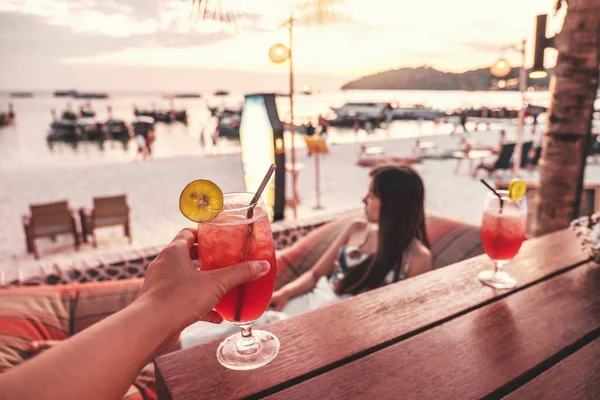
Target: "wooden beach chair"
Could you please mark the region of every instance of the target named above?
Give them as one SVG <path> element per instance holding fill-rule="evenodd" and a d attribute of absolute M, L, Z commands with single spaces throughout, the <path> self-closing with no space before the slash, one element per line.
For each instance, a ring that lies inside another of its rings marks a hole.
<path fill-rule="evenodd" d="M 117 195 L 119 196 L 101 197 L 97 197 L 93 199 L 94 207 L 91 211 L 84 208 L 79 209 L 79 213 L 81 221 L 83 241 L 87 243 L 89 234 L 93 239 L 92 246 L 97 247 L 97 241 L 95 233 L 96 228 L 122 225 L 124 230 L 124 235 L 128 237 L 130 244 L 132 240 L 129 215 L 130 209 L 126 200 L 126 195 Z"/>
<path fill-rule="evenodd" d="M 33 253 L 37 260 L 39 256 L 35 240 L 42 237 L 49 237 L 53 238 L 58 234 L 72 234 L 74 238 L 75 249 L 79 250 L 79 238 L 77 230 L 75 218 L 66 201 L 52 203 L 35 205 L 30 205 L 31 216 L 23 216 L 23 223 L 26 239 L 26 244 L 28 253 Z"/>
<path fill-rule="evenodd" d="M 497 158 L 494 162 L 488 163 L 483 162 L 478 165 L 473 172 L 473 177 L 476 177 L 480 169 L 487 171 L 490 176 L 498 171 L 503 170 L 507 170 L 510 168 L 512 155 L 513 155 L 515 147 L 515 143 L 507 143 L 503 145 L 503 146 Z"/>

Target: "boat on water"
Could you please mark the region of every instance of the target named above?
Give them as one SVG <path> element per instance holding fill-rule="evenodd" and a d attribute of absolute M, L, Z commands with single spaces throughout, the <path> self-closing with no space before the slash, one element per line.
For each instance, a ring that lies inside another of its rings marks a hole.
<path fill-rule="evenodd" d="M 75 90 L 57 90 L 53 92 L 53 96 L 56 97 L 73 97 L 77 91 Z"/>
<path fill-rule="evenodd" d="M 14 108 L 13 107 L 12 103 L 9 103 L 7 112 L 0 112 L 0 127 L 5 126 L 12 124 L 15 118 Z"/>
<path fill-rule="evenodd" d="M 79 113 L 80 117 L 85 118 L 87 117 L 88 118 L 94 117 L 96 114 L 96 112 L 92 109 L 90 104 L 89 103 L 84 106 L 80 106 L 79 111 Z"/>
<path fill-rule="evenodd" d="M 88 117 L 84 117 L 77 120 L 76 124 L 79 130 L 80 135 L 82 140 L 97 141 L 106 140 L 107 136 L 102 123 L 97 121 L 93 118 Z"/>
<path fill-rule="evenodd" d="M 187 112 L 185 109 L 181 110 L 177 110 L 173 109 L 169 110 L 140 110 L 134 105 L 134 116 L 144 116 L 153 118 L 154 122 L 159 122 L 170 123 L 174 121 L 183 122 L 181 123 L 187 124 L 188 120 Z"/>
<path fill-rule="evenodd" d="M 217 129 L 220 137 L 225 137 L 230 139 L 239 140 L 240 136 L 239 132 L 241 121 L 241 114 L 234 113 L 230 113 L 221 115 L 218 119 Z"/>
<path fill-rule="evenodd" d="M 106 93 L 86 92 L 81 92 L 75 91 L 72 95 L 73 98 L 82 99 L 105 99 L 109 97 L 110 96 Z"/>
<path fill-rule="evenodd" d="M 122 120 L 118 119 L 111 119 L 113 118 L 107 120 L 104 124 L 104 129 L 106 136 L 110 139 L 120 141 L 126 141 L 130 139 L 132 135 L 129 128 L 126 123 Z"/>
<path fill-rule="evenodd" d="M 10 98 L 31 98 L 34 96 L 33 92 L 12 92 L 9 94 Z"/>
<path fill-rule="evenodd" d="M 419 104 L 408 107 L 394 107 L 387 111 L 387 117 L 388 121 L 403 120 L 424 120 L 433 121 L 445 116 L 445 113 L 440 110 L 438 110 Z"/>
<path fill-rule="evenodd" d="M 141 115 L 136 117 L 132 124 L 133 131 L 134 135 L 138 135 L 146 136 L 149 134 L 154 132 L 155 121 L 154 118 L 147 116 L 143 116 Z"/>
<path fill-rule="evenodd" d="M 376 127 L 387 121 L 387 112 L 392 109 L 391 103 L 379 103 L 369 102 L 361 103 L 353 102 L 344 104 L 342 107 L 330 107 L 333 112 L 335 113 L 336 117 L 328 120 L 330 125 L 336 127 L 353 127 L 357 121 L 362 127 L 368 123 L 369 123 Z"/>
<path fill-rule="evenodd" d="M 222 106 L 218 106 L 212 107 L 209 106 L 208 108 L 211 114 L 211 116 L 220 118 L 221 117 L 226 117 L 234 115 L 241 117 L 242 109 L 240 108 L 230 108 Z"/>
<path fill-rule="evenodd" d="M 177 93 L 172 97 L 177 98 L 200 98 L 202 97 L 201 94 L 197 93 Z"/>
<path fill-rule="evenodd" d="M 75 142 L 81 140 L 81 134 L 76 122 L 72 120 L 66 120 L 62 119 L 64 120 L 53 121 L 50 126 L 50 130 L 46 137 L 48 144 L 51 145 L 56 142 Z"/>

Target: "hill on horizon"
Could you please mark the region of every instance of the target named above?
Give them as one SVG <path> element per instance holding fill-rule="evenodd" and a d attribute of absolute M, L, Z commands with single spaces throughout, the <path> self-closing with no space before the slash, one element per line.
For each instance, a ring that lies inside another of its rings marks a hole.
<path fill-rule="evenodd" d="M 460 73 L 444 72 L 431 67 L 422 66 L 414 68 L 402 68 L 385 71 L 362 77 L 344 84 L 340 89 L 345 90 L 467 90 L 471 91 L 482 90 L 490 90 L 493 81 L 498 79 L 491 74 L 488 68 L 481 68 Z M 553 70 L 549 68 L 547 77 L 542 79 L 528 79 L 528 86 L 534 86 L 542 88 L 548 88 L 549 80 Z M 520 68 L 513 68 L 505 80 L 519 77 Z M 517 86 L 506 90 L 518 90 Z"/>

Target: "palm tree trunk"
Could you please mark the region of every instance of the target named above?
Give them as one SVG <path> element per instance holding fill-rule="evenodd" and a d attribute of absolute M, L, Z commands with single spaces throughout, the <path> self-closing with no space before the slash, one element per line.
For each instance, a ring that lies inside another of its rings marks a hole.
<path fill-rule="evenodd" d="M 536 236 L 565 228 L 578 214 L 583 182 L 587 144 L 591 134 L 592 117 L 599 79 L 600 47 L 600 0 L 568 0 L 568 9 L 561 33 L 555 37 L 555 45 L 559 53 L 555 71 L 550 83 L 550 90 L 552 94 L 549 116 L 548 129 L 543 139 L 542 158 L 539 163 L 540 185 L 537 208 L 533 214 L 532 226 Z"/>

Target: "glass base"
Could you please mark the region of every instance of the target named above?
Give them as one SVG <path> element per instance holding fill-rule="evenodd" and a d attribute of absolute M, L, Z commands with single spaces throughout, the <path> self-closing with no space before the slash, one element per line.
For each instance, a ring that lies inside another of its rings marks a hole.
<path fill-rule="evenodd" d="M 267 364 L 277 356 L 280 347 L 280 343 L 277 337 L 271 333 L 260 330 L 252 330 L 252 335 L 258 343 L 257 347 L 250 348 L 243 350 L 243 339 L 241 333 L 233 335 L 225 339 L 219 346 L 217 350 L 217 360 L 225 367 L 234 370 L 249 370 L 258 368 Z M 240 348 L 237 347 L 240 342 Z"/>
<path fill-rule="evenodd" d="M 517 282 L 515 278 L 514 278 L 504 271 L 486 270 L 478 274 L 478 279 L 485 285 L 498 289 L 511 289 L 517 286 Z"/>

